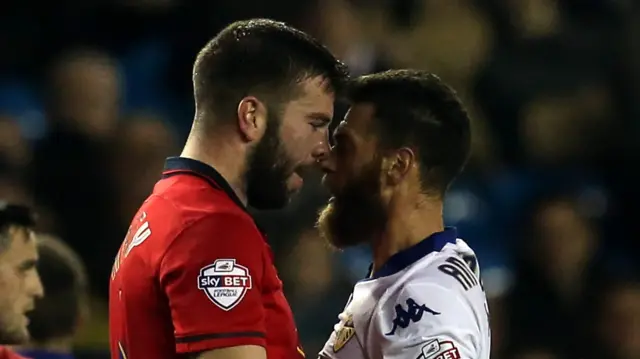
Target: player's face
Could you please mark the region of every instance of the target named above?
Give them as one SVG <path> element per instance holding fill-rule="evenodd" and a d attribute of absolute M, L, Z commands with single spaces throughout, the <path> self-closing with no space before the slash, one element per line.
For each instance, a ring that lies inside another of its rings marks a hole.
<path fill-rule="evenodd" d="M 334 144 L 329 154 L 321 163 L 322 168 L 325 173 L 323 182 L 332 195 L 326 207 L 321 211 L 318 221 L 318 227 L 322 235 L 335 247 L 342 248 L 372 241 L 384 227 L 387 221 L 386 211 L 381 198 L 381 173 L 382 159 L 376 150 L 376 141 L 373 132 L 369 128 L 374 113 L 372 105 L 354 105 L 349 111 L 334 133 Z"/>
<path fill-rule="evenodd" d="M 43 288 L 36 267 L 38 255 L 36 243 L 33 233 L 22 228 L 13 227 L 8 230 L 9 240 L 7 247 L 3 249 L 0 255 L 0 344 L 20 344 L 25 342 L 29 339 L 28 324 L 26 313 L 34 309 L 35 298 L 43 297 Z"/>
<path fill-rule="evenodd" d="M 299 190 L 303 183 L 300 173 L 300 169 L 313 163 L 316 157 L 323 155 L 327 148 L 323 142 L 327 139 L 328 125 L 333 115 L 334 105 L 334 95 L 326 90 L 325 83 L 323 77 L 318 77 L 302 82 L 302 95 L 296 99 L 284 105 L 279 114 L 274 108 L 268 108 L 268 115 L 278 117 L 269 119 L 267 128 L 263 137 L 257 146 L 250 160 L 247 184 L 247 194 L 249 204 L 258 209 L 276 209 L 284 207 L 289 201 L 291 195 Z"/>

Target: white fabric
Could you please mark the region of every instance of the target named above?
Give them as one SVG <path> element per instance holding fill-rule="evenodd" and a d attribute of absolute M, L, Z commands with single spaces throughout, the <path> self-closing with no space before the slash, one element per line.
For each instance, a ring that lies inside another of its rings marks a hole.
<path fill-rule="evenodd" d="M 460 238 L 454 243 L 448 243 L 439 251 L 432 252 L 400 271 L 389 276 L 364 280 L 357 283 L 343 313 L 339 314 L 339 321 L 319 355 L 320 358 L 341 359 L 490 359 L 490 334 L 488 306 L 480 278 L 479 266 L 472 249 Z"/>

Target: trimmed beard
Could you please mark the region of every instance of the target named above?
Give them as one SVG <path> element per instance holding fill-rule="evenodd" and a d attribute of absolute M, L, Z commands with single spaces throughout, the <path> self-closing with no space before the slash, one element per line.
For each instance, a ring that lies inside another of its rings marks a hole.
<path fill-rule="evenodd" d="M 267 128 L 264 135 L 251 154 L 248 160 L 249 166 L 246 176 L 247 190 L 247 201 L 249 206 L 259 210 L 272 210 L 284 208 L 288 204 L 290 196 L 290 192 L 287 186 L 287 181 L 292 162 L 287 154 L 279 134 L 282 120 L 278 115 L 270 115 L 267 121 Z M 277 114 L 269 108 L 268 114 Z"/>

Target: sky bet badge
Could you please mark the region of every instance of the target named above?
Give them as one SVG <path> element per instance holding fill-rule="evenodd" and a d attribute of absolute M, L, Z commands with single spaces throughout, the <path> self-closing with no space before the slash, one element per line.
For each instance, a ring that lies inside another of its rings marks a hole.
<path fill-rule="evenodd" d="M 347 342 L 354 336 L 355 332 L 352 316 L 353 315 L 349 314 L 346 319 L 346 321 L 342 324 L 340 328 L 336 333 L 335 340 L 333 346 L 334 353 L 342 349 Z"/>
<path fill-rule="evenodd" d="M 218 259 L 212 264 L 201 269 L 198 278 L 198 288 L 204 291 L 208 298 L 217 306 L 223 310 L 228 311 L 240 303 L 248 290 L 252 288 L 252 283 L 248 268 L 237 264 L 235 259 Z"/>

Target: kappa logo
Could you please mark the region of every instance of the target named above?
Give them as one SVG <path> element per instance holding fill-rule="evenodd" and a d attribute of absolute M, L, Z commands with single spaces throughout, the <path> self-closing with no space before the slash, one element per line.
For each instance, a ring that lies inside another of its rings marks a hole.
<path fill-rule="evenodd" d="M 452 341 L 442 340 L 435 339 L 425 344 L 421 349 L 421 352 L 417 359 L 459 359 L 461 358 L 460 354 L 458 350 L 455 346 Z"/>
<path fill-rule="evenodd" d="M 441 313 L 433 310 L 427 307 L 423 304 L 419 306 L 413 298 L 409 298 L 406 300 L 407 308 L 406 310 L 401 304 L 397 304 L 395 307 L 396 316 L 393 320 L 393 326 L 390 332 L 389 332 L 384 335 L 394 335 L 397 329 L 400 328 L 404 329 L 408 327 L 412 322 L 417 323 L 422 319 L 424 313 L 428 313 L 434 315 L 440 315 Z"/>
<path fill-rule="evenodd" d="M 241 302 L 247 291 L 252 288 L 252 279 L 250 274 L 248 268 L 237 264 L 235 259 L 218 259 L 212 264 L 202 268 L 198 277 L 198 288 L 204 291 L 208 298 L 217 306 L 223 310 L 228 311 L 232 309 Z"/>

